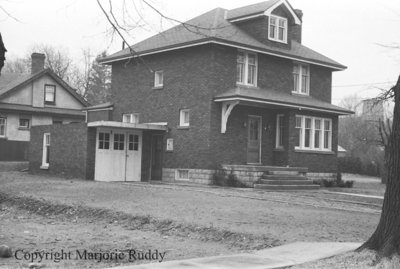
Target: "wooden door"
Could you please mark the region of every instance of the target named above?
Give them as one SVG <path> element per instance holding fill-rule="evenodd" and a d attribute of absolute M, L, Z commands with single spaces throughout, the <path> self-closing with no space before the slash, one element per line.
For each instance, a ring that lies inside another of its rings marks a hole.
<path fill-rule="evenodd" d="M 257 116 L 249 116 L 248 119 L 248 133 L 247 154 L 247 163 L 252 164 L 260 164 L 261 162 L 261 117 Z"/>
<path fill-rule="evenodd" d="M 162 163 L 163 143 L 163 135 L 152 135 L 151 148 L 151 180 L 162 180 Z"/>

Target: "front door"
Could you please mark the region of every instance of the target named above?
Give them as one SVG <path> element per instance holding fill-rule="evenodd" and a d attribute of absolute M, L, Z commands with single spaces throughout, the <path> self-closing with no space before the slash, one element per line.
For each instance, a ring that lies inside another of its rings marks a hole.
<path fill-rule="evenodd" d="M 248 134 L 247 155 L 247 163 L 252 164 L 260 164 L 261 162 L 261 117 L 257 116 L 249 116 L 248 119 Z"/>
<path fill-rule="evenodd" d="M 151 180 L 162 180 L 162 162 L 163 142 L 163 135 L 152 135 L 151 148 Z"/>

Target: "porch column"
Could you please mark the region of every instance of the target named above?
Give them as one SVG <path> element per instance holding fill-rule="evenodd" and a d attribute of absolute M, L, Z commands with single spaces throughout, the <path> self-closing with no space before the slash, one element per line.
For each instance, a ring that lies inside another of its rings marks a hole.
<path fill-rule="evenodd" d="M 226 102 L 222 102 L 222 107 L 221 126 L 221 133 L 225 133 L 226 131 L 226 127 L 229 116 L 232 110 L 239 102 L 240 101 L 224 101 Z"/>

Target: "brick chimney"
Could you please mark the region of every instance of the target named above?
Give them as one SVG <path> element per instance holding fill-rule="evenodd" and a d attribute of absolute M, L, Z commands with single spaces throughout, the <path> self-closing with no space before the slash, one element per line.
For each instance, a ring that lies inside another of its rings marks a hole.
<path fill-rule="evenodd" d="M 294 40 L 300 43 L 302 42 L 302 25 L 300 25 L 294 24 L 292 30 L 293 28 L 293 40 Z M 294 10 L 299 19 L 300 19 L 302 22 L 303 14 L 302 10 L 298 9 L 296 9 Z"/>
<path fill-rule="evenodd" d="M 31 58 L 31 74 L 33 74 L 42 71 L 44 68 L 45 59 L 45 55 L 41 53 L 32 53 Z"/>

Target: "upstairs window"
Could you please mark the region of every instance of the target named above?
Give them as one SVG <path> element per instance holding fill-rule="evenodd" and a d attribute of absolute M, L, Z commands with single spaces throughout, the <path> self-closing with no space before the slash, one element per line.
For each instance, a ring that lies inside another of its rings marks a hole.
<path fill-rule="evenodd" d="M 5 137 L 6 135 L 6 118 L 2 117 L 0 117 L 0 137 Z"/>
<path fill-rule="evenodd" d="M 287 43 L 287 38 L 288 26 L 287 19 L 282 17 L 276 16 L 272 16 L 272 14 L 269 18 L 269 34 L 268 36 L 270 40 L 276 41 L 284 43 Z"/>
<path fill-rule="evenodd" d="M 45 85 L 44 100 L 46 105 L 47 104 L 55 104 L 55 103 L 56 85 Z"/>
<path fill-rule="evenodd" d="M 163 87 L 163 71 L 155 71 L 154 86 L 155 87 Z"/>
<path fill-rule="evenodd" d="M 294 85 L 293 92 L 296 93 L 305 95 L 309 95 L 310 75 L 309 69 L 309 65 L 295 63 L 293 67 L 293 75 Z"/>
<path fill-rule="evenodd" d="M 182 127 L 188 127 L 190 124 L 190 110 L 188 109 L 181 109 L 180 112 L 180 124 L 178 124 Z"/>
<path fill-rule="evenodd" d="M 258 86 L 256 85 L 257 77 L 257 55 L 253 53 L 243 52 L 244 51 L 239 51 L 237 55 L 237 83 L 243 84 L 245 85 Z"/>
<path fill-rule="evenodd" d="M 139 123 L 139 113 L 130 113 L 128 114 L 123 114 L 122 118 L 122 122 L 127 123 L 135 123 L 135 124 Z"/>

